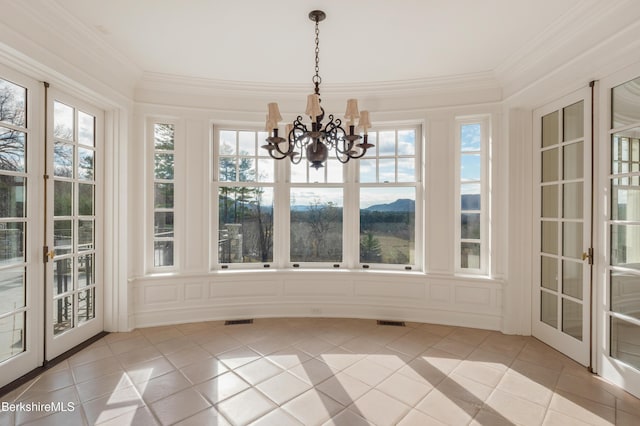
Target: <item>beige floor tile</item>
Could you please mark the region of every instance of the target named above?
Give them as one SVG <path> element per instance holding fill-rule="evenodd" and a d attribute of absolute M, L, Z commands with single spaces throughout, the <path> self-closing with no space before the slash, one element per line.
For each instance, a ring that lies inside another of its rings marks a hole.
<path fill-rule="evenodd" d="M 126 372 L 133 383 L 137 383 L 146 382 L 156 377 L 175 371 L 175 367 L 164 357 L 160 357 L 152 360 L 132 365 L 127 367 Z"/>
<path fill-rule="evenodd" d="M 440 336 L 434 335 L 423 330 L 418 329 L 410 332 L 391 342 L 386 344 L 386 347 L 405 354 L 409 356 L 414 357 L 443 340 Z"/>
<path fill-rule="evenodd" d="M 270 361 L 284 369 L 288 369 L 292 367 L 308 360 L 312 358 L 310 355 L 292 346 L 290 346 L 265 356 L 266 359 Z"/>
<path fill-rule="evenodd" d="M 396 374 L 389 377 L 381 383 L 376 386 L 376 389 L 412 407 L 414 406 L 433 389 L 432 385 L 422 382 L 418 382 L 402 375 Z"/>
<path fill-rule="evenodd" d="M 255 420 L 277 408 L 277 406 L 260 392 L 253 388 L 244 391 L 218 404 L 216 408 L 227 418 L 232 419 L 233 423 L 239 425 L 245 425 Z"/>
<path fill-rule="evenodd" d="M 392 374 L 393 374 L 393 370 L 384 367 L 366 358 L 345 369 L 343 372 L 373 387 L 380 383 Z"/>
<path fill-rule="evenodd" d="M 213 358 L 211 354 L 207 351 L 198 346 L 192 346 L 166 355 L 166 357 L 175 367 L 179 369 L 200 361 L 208 359 Z"/>
<path fill-rule="evenodd" d="M 409 411 L 409 413 L 398 422 L 398 426 L 447 426 L 438 420 L 423 413 L 417 410 L 413 409 Z"/>
<path fill-rule="evenodd" d="M 340 372 L 316 386 L 317 389 L 326 394 L 343 405 L 346 406 L 350 405 L 372 388 L 370 386 L 342 372 Z"/>
<path fill-rule="evenodd" d="M 323 362 L 315 358 L 287 370 L 292 374 L 307 383 L 314 386 L 322 382 L 330 377 L 334 376 L 334 372 L 330 366 Z"/>
<path fill-rule="evenodd" d="M 107 345 L 101 345 L 94 347 L 90 347 L 75 354 L 71 357 L 68 360 L 69 365 L 73 367 L 86 363 L 90 362 L 94 362 L 103 359 L 111 357 L 114 355 L 109 346 Z"/>
<path fill-rule="evenodd" d="M 151 342 L 149 342 L 143 335 L 139 334 L 128 338 L 114 342 L 108 342 L 110 348 L 112 352 L 116 355 L 122 354 L 134 350 L 138 350 L 152 346 Z"/>
<path fill-rule="evenodd" d="M 164 355 L 153 346 L 143 347 L 144 348 L 134 349 L 129 351 L 118 355 L 116 355 L 122 366 L 126 369 L 133 365 L 159 358 Z"/>
<path fill-rule="evenodd" d="M 185 419 L 177 423 L 176 422 L 176 426 L 202 426 L 206 425 L 225 426 L 230 426 L 231 424 L 218 411 L 215 407 L 210 407 L 206 409 L 197 413 L 192 416 Z"/>
<path fill-rule="evenodd" d="M 365 357 L 365 354 L 359 354 L 351 352 L 341 347 L 337 347 L 330 352 L 332 353 L 327 353 L 319 355 L 318 359 L 329 365 L 332 371 L 336 373 L 345 369 L 354 364 Z"/>
<path fill-rule="evenodd" d="M 640 399 L 636 398 L 630 394 L 625 393 L 617 398 L 616 405 L 616 409 L 624 411 L 635 416 L 640 417 Z"/>
<path fill-rule="evenodd" d="M 571 417 L 559 412 L 551 410 L 547 410 L 545 417 L 543 421 L 542 425 L 547 426 L 578 426 L 593 425 L 593 423 L 586 423 L 583 421 L 573 417 Z M 606 424 L 613 425 L 613 423 L 604 423 Z M 636 426 L 637 424 L 632 425 Z"/>
<path fill-rule="evenodd" d="M 493 392 L 494 388 L 482 384 L 460 375 L 452 374 L 445 378 L 442 382 L 437 385 L 436 389 L 448 397 L 454 398 L 458 400 L 462 400 L 480 406 L 489 396 Z"/>
<path fill-rule="evenodd" d="M 277 404 L 281 405 L 310 389 L 311 385 L 301 380 L 289 372 L 283 372 L 257 385 L 256 388 L 258 389 Z"/>
<path fill-rule="evenodd" d="M 249 425 L 253 426 L 305 426 L 284 410 L 281 407 L 270 412 L 264 416 Z"/>
<path fill-rule="evenodd" d="M 65 388 L 59 389 L 46 393 L 33 393 L 25 392 L 24 397 L 20 397 L 20 402 L 23 402 L 27 404 L 36 403 L 40 403 L 44 404 L 51 403 L 61 403 L 65 405 L 69 403 L 73 404 L 75 408 L 79 408 L 79 398 L 76 390 L 74 386 L 70 386 Z M 42 410 L 34 410 L 32 411 L 16 411 L 15 416 L 16 424 L 20 424 L 32 421 L 49 415 L 52 413 Z"/>
<path fill-rule="evenodd" d="M 505 370 L 487 366 L 486 364 L 465 360 L 460 363 L 453 372 L 454 373 L 494 388 L 500 381 L 505 374 Z"/>
<path fill-rule="evenodd" d="M 374 353 L 384 346 L 384 342 L 380 342 L 373 340 L 367 336 L 368 337 L 360 337 L 353 339 L 347 341 L 340 345 L 341 347 L 346 349 L 350 352 L 356 354 L 367 355 L 371 353 Z"/>
<path fill-rule="evenodd" d="M 48 371 L 38 377 L 28 391 L 31 393 L 43 393 L 50 392 L 67 387 L 73 384 L 74 382 L 73 376 L 70 370 L 66 369 L 61 371 L 54 372 Z"/>
<path fill-rule="evenodd" d="M 192 348 L 198 345 L 187 336 L 183 336 L 174 338 L 155 344 L 156 349 L 158 349 L 162 354 L 166 355 L 183 350 L 187 348 Z"/>
<path fill-rule="evenodd" d="M 433 349 L 437 349 L 457 356 L 463 359 L 472 353 L 477 347 L 474 345 L 450 338 L 450 335 L 431 346 Z"/>
<path fill-rule="evenodd" d="M 335 416 L 331 419 L 324 423 L 322 426 L 372 426 L 370 425 L 376 426 L 374 424 L 368 421 L 361 416 L 357 414 L 350 410 L 346 409 Z"/>
<path fill-rule="evenodd" d="M 372 389 L 347 408 L 371 422 L 381 426 L 397 424 L 409 411 L 411 407 L 397 400 L 392 398 L 376 389 Z"/>
<path fill-rule="evenodd" d="M 123 415 L 144 406 L 144 402 L 135 387 L 129 387 L 115 391 L 110 394 L 87 402 L 82 405 L 89 424 L 93 425 L 107 421 Z"/>
<path fill-rule="evenodd" d="M 282 369 L 264 358 L 262 358 L 244 365 L 233 371 L 250 384 L 254 386 L 282 372 Z"/>
<path fill-rule="evenodd" d="M 485 407 L 480 410 L 476 415 L 474 419 L 471 421 L 470 426 L 484 426 L 488 425 L 493 426 L 513 426 L 515 422 L 513 422 L 494 410 L 490 408 Z"/>
<path fill-rule="evenodd" d="M 533 380 L 514 371 L 510 370 L 502 377 L 502 379 L 496 387 L 496 389 L 509 393 L 537 404 L 543 407 L 547 407 L 553 395 L 553 390 Z"/>
<path fill-rule="evenodd" d="M 233 372 L 228 372 L 195 386 L 194 388 L 207 398 L 212 404 L 216 404 L 250 387 L 248 384 Z"/>
<path fill-rule="evenodd" d="M 398 370 L 403 367 L 414 358 L 414 357 L 401 353 L 387 347 L 383 347 L 376 351 L 366 355 L 366 359 L 394 371 Z"/>
<path fill-rule="evenodd" d="M 313 388 L 283 405 L 282 408 L 294 417 L 304 425 L 319 425 L 329 420 L 332 416 L 345 409 L 345 407 L 326 395 L 314 389 Z"/>
<path fill-rule="evenodd" d="M 230 370 L 221 362 L 221 361 L 214 357 L 212 357 L 194 363 L 180 369 L 183 375 L 193 384 L 198 384 L 218 376 Z"/>
<path fill-rule="evenodd" d="M 261 355 L 245 346 L 241 346 L 243 347 L 236 348 L 218 355 L 217 358 L 221 361 L 230 369 L 234 369 L 259 359 Z"/>
<path fill-rule="evenodd" d="M 241 342 L 225 334 L 221 334 L 221 335 L 211 340 L 206 343 L 200 343 L 197 341 L 195 342 L 201 344 L 202 348 L 206 350 L 213 355 L 216 356 L 220 354 L 237 348 L 242 346 Z M 205 337 L 209 337 L 208 333 L 205 332 Z"/>
<path fill-rule="evenodd" d="M 472 328 L 458 327 L 450 333 L 447 338 L 460 341 L 473 346 L 478 346 L 482 343 L 494 333 L 492 331 Z"/>
<path fill-rule="evenodd" d="M 582 421 L 596 425 L 603 425 L 615 423 L 615 409 L 609 406 L 597 403 L 591 400 L 569 393 L 562 392 L 560 393 L 556 392 L 553 396 L 549 405 L 548 409 Z"/>
<path fill-rule="evenodd" d="M 73 375 L 76 383 L 79 383 L 107 375 L 113 373 L 120 372 L 124 372 L 124 371 L 119 361 L 114 357 L 112 357 L 80 365 L 72 368 Z"/>
<path fill-rule="evenodd" d="M 114 392 L 134 385 L 125 372 L 117 372 L 95 379 L 77 384 L 76 388 L 80 399 L 83 403 L 102 396 L 110 394 Z"/>
<path fill-rule="evenodd" d="M 468 402 L 463 400 L 458 400 L 454 397 L 446 395 L 436 389 L 434 389 L 415 406 L 416 409 L 448 425 L 464 425 L 469 424 L 481 408 L 482 404 Z"/>
<path fill-rule="evenodd" d="M 178 371 L 173 371 L 164 375 L 156 377 L 148 381 L 136 383 L 135 385 L 143 399 L 148 404 L 150 404 L 187 388 L 191 386 L 191 383 Z"/>
<path fill-rule="evenodd" d="M 608 392 L 600 381 L 590 376 L 577 377 L 572 375 L 562 374 L 560 377 L 556 386 L 556 392 L 561 391 L 567 392 L 592 401 L 612 407 L 615 407 L 616 401 L 615 396 Z"/>
<path fill-rule="evenodd" d="M 524 400 L 516 396 L 496 389 L 486 401 L 485 406 L 490 408 L 493 413 L 500 416 L 509 421 L 521 425 L 540 425 L 545 415 L 545 408 L 529 401 Z"/>
<path fill-rule="evenodd" d="M 67 411 L 54 413 L 37 419 L 37 420 L 28 423 L 29 426 L 71 426 L 69 425 L 78 426 L 89 426 L 89 425 L 80 406 L 76 406 L 73 411 Z"/>
<path fill-rule="evenodd" d="M 141 407 L 101 423 L 99 423 L 99 426 L 155 426 L 160 424 L 147 406 Z"/>
<path fill-rule="evenodd" d="M 336 346 L 323 339 L 315 337 L 317 338 L 308 338 L 295 343 L 292 345 L 313 357 L 323 354 L 332 352 Z"/>
<path fill-rule="evenodd" d="M 201 395 L 192 388 L 188 388 L 180 392 L 167 397 L 156 402 L 150 405 L 150 407 L 160 421 L 162 425 L 168 425 L 173 424 L 192 416 L 210 406 L 209 402 Z"/>
<path fill-rule="evenodd" d="M 616 415 L 616 425 L 621 426 L 635 426 L 640 425 L 640 417 L 621 410 L 617 410 Z"/>

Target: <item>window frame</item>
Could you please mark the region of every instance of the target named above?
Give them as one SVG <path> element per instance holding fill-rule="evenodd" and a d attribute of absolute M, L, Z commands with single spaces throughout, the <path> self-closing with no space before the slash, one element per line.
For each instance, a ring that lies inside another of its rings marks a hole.
<path fill-rule="evenodd" d="M 455 221 L 454 270 L 456 274 L 465 275 L 485 275 L 489 273 L 490 258 L 489 260 L 491 231 L 490 226 L 490 212 L 491 198 L 489 177 L 491 168 L 490 159 L 491 133 L 492 135 L 491 118 L 490 114 L 480 114 L 478 115 L 456 116 L 454 121 L 455 125 L 455 168 L 454 213 Z M 463 181 L 461 175 L 462 159 L 464 155 L 480 155 L 480 181 Z M 480 210 L 463 210 L 461 205 L 462 187 L 466 184 L 480 184 Z M 462 127 L 466 125 L 473 125 L 480 124 L 480 150 L 462 151 Z M 465 268 L 461 266 L 462 260 L 461 250 L 462 244 L 467 242 L 480 244 L 480 260 L 478 268 Z M 469 213 L 480 213 L 480 235 L 478 239 L 462 238 L 462 215 Z"/>

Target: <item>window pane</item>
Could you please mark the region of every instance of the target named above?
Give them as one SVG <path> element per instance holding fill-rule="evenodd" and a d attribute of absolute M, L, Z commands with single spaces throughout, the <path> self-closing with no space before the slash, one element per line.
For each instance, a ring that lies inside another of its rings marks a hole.
<path fill-rule="evenodd" d="M 582 304 L 563 298 L 562 303 L 562 328 L 563 332 L 579 340 L 582 340 Z"/>
<path fill-rule="evenodd" d="M 576 262 L 568 260 L 562 260 L 562 293 L 577 299 L 582 299 L 583 295 L 583 262 Z"/>
<path fill-rule="evenodd" d="M 78 115 L 78 140 L 80 144 L 91 146 L 94 146 L 94 122 L 95 118 L 91 115 L 85 113 L 79 110 Z"/>
<path fill-rule="evenodd" d="M 392 182 L 396 182 L 395 172 L 395 168 L 396 160 L 394 159 L 379 159 L 379 182 L 386 182 L 384 183 Z"/>
<path fill-rule="evenodd" d="M 0 223 L 0 266 L 15 263 L 20 263 L 25 261 L 24 256 L 24 236 L 25 222 L 9 222 L 7 223 Z"/>
<path fill-rule="evenodd" d="M 154 208 L 174 208 L 174 183 L 154 183 Z"/>
<path fill-rule="evenodd" d="M 481 181 L 481 156 L 478 154 L 465 154 L 461 156 L 460 176 L 462 182 L 467 181 Z"/>
<path fill-rule="evenodd" d="M 8 359 L 24 351 L 25 349 L 25 313 L 23 312 L 0 319 L 0 333 L 4 338 L 2 349 L 0 352 L 0 362 Z"/>
<path fill-rule="evenodd" d="M 257 171 L 258 175 L 258 182 L 274 182 L 274 174 L 275 160 L 271 159 L 262 159 L 262 158 L 258 160 L 258 167 Z"/>
<path fill-rule="evenodd" d="M 549 293 L 545 291 L 541 291 L 541 310 L 540 315 L 541 321 L 553 327 L 553 328 L 557 328 L 558 324 L 557 299 L 558 299 L 556 295 Z"/>
<path fill-rule="evenodd" d="M 542 217 L 554 218 L 558 218 L 558 185 L 549 185 L 541 187 L 542 195 L 541 200 L 542 204 L 541 208 L 542 212 Z"/>
<path fill-rule="evenodd" d="M 549 182 L 558 180 L 558 148 L 553 149 L 542 152 L 542 182 Z"/>
<path fill-rule="evenodd" d="M 467 124 L 461 126 L 461 151 L 481 151 L 481 124 Z"/>
<path fill-rule="evenodd" d="M 569 257 L 580 260 L 583 252 L 583 223 L 565 222 L 563 224 L 563 255 Z"/>
<path fill-rule="evenodd" d="M 154 238 L 172 238 L 174 235 L 173 231 L 174 229 L 174 212 L 155 212 L 154 217 Z"/>
<path fill-rule="evenodd" d="M 79 160 L 78 175 L 78 179 L 85 180 L 93 180 L 94 176 L 94 151 L 90 149 L 84 148 L 78 148 Z"/>
<path fill-rule="evenodd" d="M 307 163 L 303 158 L 298 164 L 290 163 L 290 171 L 291 169 L 290 178 L 290 182 L 295 183 L 303 183 L 307 182 L 307 172 L 310 168 Z"/>
<path fill-rule="evenodd" d="M 376 171 L 376 163 L 377 163 L 375 159 L 368 159 L 370 160 L 361 159 L 359 160 L 360 176 L 360 183 L 373 183 L 377 182 Z"/>
<path fill-rule="evenodd" d="M 20 127 L 25 127 L 26 123 L 25 119 L 26 93 L 26 89 L 22 87 L 0 78 L 0 101 L 2 104 L 2 108 L 0 108 L 0 121 Z"/>
<path fill-rule="evenodd" d="M 610 328 L 610 352 L 612 357 L 621 361 L 637 369 L 640 369 L 640 357 L 635 349 L 640 339 L 640 327 L 631 323 L 615 317 L 611 317 Z"/>
<path fill-rule="evenodd" d="M 616 271 L 611 271 L 610 277 L 611 285 L 610 283 L 611 292 L 610 296 L 611 304 L 611 311 L 631 316 L 640 319 L 640 274 L 633 274 L 628 272 Z"/>
<path fill-rule="evenodd" d="M 79 288 L 95 284 L 95 254 L 86 254 L 88 255 L 78 256 L 78 286 Z"/>
<path fill-rule="evenodd" d="M 53 266 L 53 294 L 56 295 L 64 293 L 73 290 L 72 265 L 73 260 L 70 258 L 64 258 L 66 259 L 55 260 Z"/>
<path fill-rule="evenodd" d="M 612 179 L 612 220 L 619 220 L 640 221 L 640 185 L 637 178 L 633 180 L 627 179 Z"/>
<path fill-rule="evenodd" d="M 218 197 L 219 230 L 218 241 L 218 262 L 223 263 L 238 263 L 273 262 L 273 188 L 257 187 L 220 187 Z"/>
<path fill-rule="evenodd" d="M 82 251 L 93 250 L 95 246 L 94 241 L 94 220 L 78 220 L 78 251 Z"/>
<path fill-rule="evenodd" d="M 54 182 L 54 216 L 71 216 L 73 211 L 72 207 L 73 193 L 73 182 L 60 181 L 56 180 Z"/>
<path fill-rule="evenodd" d="M 220 131 L 219 142 L 220 145 L 219 152 L 222 155 L 236 155 L 236 131 L 228 131 L 222 130 L 224 131 Z"/>
<path fill-rule="evenodd" d="M 220 157 L 219 162 L 219 181 L 236 181 L 236 163 L 237 159 L 233 157 Z"/>
<path fill-rule="evenodd" d="M 620 85 L 612 89 L 612 128 L 616 128 L 635 123 L 640 121 L 640 110 L 638 106 L 640 103 L 640 77 Z"/>
<path fill-rule="evenodd" d="M 256 136 L 255 132 L 251 132 L 241 131 L 239 134 L 239 154 L 242 156 L 254 156 L 256 153 Z"/>
<path fill-rule="evenodd" d="M 461 184 L 461 204 L 460 206 L 462 211 L 475 210 L 481 210 L 481 184 L 477 183 L 473 183 L 471 184 Z"/>
<path fill-rule="evenodd" d="M 584 174 L 583 170 L 584 170 L 583 142 L 580 142 L 567 145 L 563 148 L 563 160 L 564 166 L 563 171 L 564 179 L 578 179 L 582 178 Z"/>
<path fill-rule="evenodd" d="M 55 176 L 71 178 L 73 177 L 74 165 L 73 147 L 72 145 L 56 142 L 54 145 L 54 174 Z"/>
<path fill-rule="evenodd" d="M 0 271 L 0 299 L 2 302 L 0 305 L 0 315 L 10 312 L 25 306 L 25 267 L 19 267 L 17 268 L 5 269 Z M 2 348 L 8 347 L 3 343 Z"/>
<path fill-rule="evenodd" d="M 174 177 L 174 154 L 161 154 L 155 153 L 155 175 L 156 179 L 163 179 L 172 180 Z"/>
<path fill-rule="evenodd" d="M 344 181 L 343 176 L 343 171 L 344 165 L 339 161 L 330 159 L 326 162 L 327 180 L 328 183 L 341 183 Z"/>
<path fill-rule="evenodd" d="M 396 148 L 395 131 L 382 131 L 384 132 L 379 132 L 378 145 L 377 145 L 380 156 L 396 156 Z"/>
<path fill-rule="evenodd" d="M 57 101 L 54 101 L 54 129 L 53 133 L 55 138 L 70 141 L 74 141 L 74 112 L 73 108 Z"/>
<path fill-rule="evenodd" d="M 461 216 L 461 239 L 480 239 L 480 213 L 462 213 Z"/>
<path fill-rule="evenodd" d="M 165 124 L 156 123 L 154 126 L 154 150 L 174 150 L 174 125 L 170 124 Z"/>
<path fill-rule="evenodd" d="M 26 156 L 25 145 L 25 141 L 26 137 L 24 132 L 17 131 L 2 127 L 0 127 L 0 170 L 4 170 L 18 172 L 25 172 L 25 160 Z M 0 109 L 0 115 L 2 112 Z"/>
<path fill-rule="evenodd" d="M 238 171 L 239 175 L 239 182 L 252 182 L 256 181 L 255 159 L 251 158 L 240 158 Z"/>
<path fill-rule="evenodd" d="M 575 139 L 582 138 L 584 134 L 584 102 L 580 101 L 563 109 L 563 141 L 567 141 Z"/>
<path fill-rule="evenodd" d="M 79 183 L 78 186 L 79 199 L 78 202 L 79 215 L 84 216 L 90 216 L 94 215 L 94 184 L 87 184 Z"/>
<path fill-rule="evenodd" d="M 558 111 L 554 111 L 554 112 L 543 117 L 542 118 L 542 148 L 558 144 L 560 139 L 558 137 L 559 131 L 558 127 L 559 123 L 559 115 Z"/>
<path fill-rule="evenodd" d="M 464 269 L 480 269 L 480 263 L 481 247 L 480 243 L 462 242 L 461 245 L 461 263 L 460 267 Z"/>
<path fill-rule="evenodd" d="M 25 209 L 25 190 L 26 180 L 24 177 L 8 176 L 0 174 L 0 217 L 5 218 L 15 218 L 24 217 Z"/>
<path fill-rule="evenodd" d="M 91 288 L 84 291 L 78 292 L 78 322 L 80 323 L 88 321 L 95 317 L 95 288 Z"/>
<path fill-rule="evenodd" d="M 174 241 L 154 241 L 154 266 L 158 267 L 167 266 L 173 266 L 174 245 Z"/>
<path fill-rule="evenodd" d="M 640 270 L 640 244 L 637 243 L 640 241 L 640 225 L 612 225 L 610 233 L 611 237 L 611 265 L 618 266 Z"/>
<path fill-rule="evenodd" d="M 547 256 L 541 256 L 541 286 L 552 290 L 557 291 L 558 287 L 558 262 L 556 258 Z"/>
<path fill-rule="evenodd" d="M 416 182 L 415 158 L 399 158 L 398 161 L 398 182 Z"/>
<path fill-rule="evenodd" d="M 326 188 L 306 187 L 306 188 L 291 188 L 291 204 L 290 261 L 295 262 L 342 262 L 343 203 L 343 188 Z"/>
<path fill-rule="evenodd" d="M 73 320 L 73 296 L 69 295 L 54 300 L 53 320 L 54 336 L 74 327 Z"/>
<path fill-rule="evenodd" d="M 543 253 L 554 254 L 558 254 L 558 235 L 557 222 L 543 221 L 541 225 L 541 230 L 542 234 L 541 239 L 541 249 Z"/>
<path fill-rule="evenodd" d="M 398 131 L 398 155 L 415 155 L 416 133 L 414 129 L 410 130 L 402 130 Z"/>
<path fill-rule="evenodd" d="M 54 249 L 56 255 L 62 255 L 66 254 L 71 253 L 73 247 L 72 246 L 73 225 L 73 221 L 69 220 L 54 220 Z"/>
<path fill-rule="evenodd" d="M 360 262 L 365 263 L 406 264 L 414 264 L 415 258 L 415 187 L 389 187 L 387 188 L 361 188 L 360 199 Z"/>
<path fill-rule="evenodd" d="M 576 183 L 568 183 L 563 185 L 563 218 L 580 219 L 583 217 L 583 182 L 578 182 Z"/>

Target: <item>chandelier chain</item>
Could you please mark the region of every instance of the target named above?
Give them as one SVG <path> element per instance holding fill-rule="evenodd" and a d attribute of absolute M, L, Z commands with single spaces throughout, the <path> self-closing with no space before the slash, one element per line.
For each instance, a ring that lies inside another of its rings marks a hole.
<path fill-rule="evenodd" d="M 315 74 L 312 80 L 315 84 L 315 93 L 319 95 L 319 86 L 321 82 L 321 78 L 319 75 L 319 20 L 315 18 Z"/>

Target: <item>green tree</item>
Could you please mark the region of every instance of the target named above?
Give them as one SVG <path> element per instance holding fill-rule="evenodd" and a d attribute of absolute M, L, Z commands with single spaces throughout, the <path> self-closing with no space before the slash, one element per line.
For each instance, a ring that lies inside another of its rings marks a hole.
<path fill-rule="evenodd" d="M 382 258 L 382 250 L 381 245 L 378 239 L 374 237 L 373 233 L 369 232 L 361 238 L 360 247 L 360 258 L 361 262 L 372 262 L 377 263 L 381 262 Z"/>

